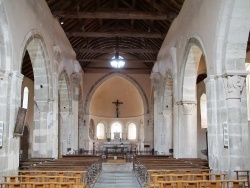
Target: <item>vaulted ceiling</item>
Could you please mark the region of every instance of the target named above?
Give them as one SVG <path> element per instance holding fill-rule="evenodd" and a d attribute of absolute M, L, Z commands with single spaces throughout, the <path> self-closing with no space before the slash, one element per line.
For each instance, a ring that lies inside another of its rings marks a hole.
<path fill-rule="evenodd" d="M 150 73 L 156 59 L 159 50 L 171 24 L 181 10 L 184 0 L 66 0 L 46 0 L 47 3 L 53 15 L 60 23 L 77 55 L 77 59 L 85 72 L 104 72 L 116 70 L 110 66 L 110 59 L 118 54 L 124 58 L 126 63 L 124 68 L 118 70 L 130 73 Z"/>

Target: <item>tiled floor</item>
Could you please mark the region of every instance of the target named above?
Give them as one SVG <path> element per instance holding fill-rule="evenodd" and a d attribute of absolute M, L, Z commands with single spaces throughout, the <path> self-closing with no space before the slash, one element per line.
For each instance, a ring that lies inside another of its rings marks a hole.
<path fill-rule="evenodd" d="M 94 188 L 141 188 L 141 187 L 136 178 L 133 171 L 132 170 L 132 163 L 103 163 L 103 169 L 94 186 Z"/>

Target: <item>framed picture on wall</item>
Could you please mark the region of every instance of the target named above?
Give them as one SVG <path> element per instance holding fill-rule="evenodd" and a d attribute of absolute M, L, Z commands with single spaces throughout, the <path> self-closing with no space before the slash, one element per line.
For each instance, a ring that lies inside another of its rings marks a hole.
<path fill-rule="evenodd" d="M 23 134 L 24 123 L 26 115 L 26 113 L 27 109 L 19 107 L 18 113 L 17 114 L 15 127 L 14 131 L 14 135 L 18 136 L 22 136 Z"/>
<path fill-rule="evenodd" d="M 0 148 L 2 148 L 3 144 L 3 125 L 4 125 L 3 121 L 0 121 Z"/>

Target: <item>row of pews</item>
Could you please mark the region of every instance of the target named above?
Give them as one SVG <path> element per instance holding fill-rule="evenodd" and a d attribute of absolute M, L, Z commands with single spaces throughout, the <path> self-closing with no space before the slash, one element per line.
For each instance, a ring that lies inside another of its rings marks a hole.
<path fill-rule="evenodd" d="M 198 187 L 205 188 L 219 188 L 221 187 L 226 188 L 233 187 L 237 188 L 241 187 L 245 187 L 247 180 L 226 180 L 226 173 L 212 173 L 211 169 L 209 169 L 207 160 L 196 158 L 183 158 L 177 159 L 167 156 L 154 156 L 150 155 L 148 156 L 142 155 L 140 156 L 135 156 L 133 160 L 133 168 L 138 179 L 142 187 L 153 188 L 175 188 L 179 187 L 198 188 Z"/>
<path fill-rule="evenodd" d="M 19 170 L 19 174 L 15 176 L 3 176 L 3 182 L 0 183 L 0 188 L 14 188 L 18 187 L 31 188 L 35 187 L 42 188 L 76 188 L 84 188 L 93 185 L 100 172 L 102 168 L 102 162 L 100 156 L 92 155 L 65 155 L 58 159 L 40 159 L 40 162 L 37 162 L 37 159 L 31 159 L 24 162 L 25 169 Z M 35 161 L 35 163 L 31 163 Z"/>

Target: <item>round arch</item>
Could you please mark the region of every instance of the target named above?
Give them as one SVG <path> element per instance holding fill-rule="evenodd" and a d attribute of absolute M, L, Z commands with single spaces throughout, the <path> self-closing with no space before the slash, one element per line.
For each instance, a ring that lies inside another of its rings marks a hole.
<path fill-rule="evenodd" d="M 181 67 L 185 67 L 181 70 L 181 74 L 180 87 L 181 85 L 180 90 L 179 89 L 181 101 L 197 102 L 195 101 L 197 101 L 195 92 L 196 86 L 197 73 L 201 56 L 203 55 L 205 60 L 206 70 L 208 70 L 207 67 L 206 53 L 205 48 L 202 41 L 200 37 L 196 35 L 188 40 L 182 62 L 184 66 Z"/>
<path fill-rule="evenodd" d="M 53 136 L 54 135 L 50 134 L 44 140 L 44 136 L 40 133 L 47 131 L 47 127 L 52 127 L 52 122 L 47 122 L 47 115 L 52 113 L 52 109 L 48 102 L 52 100 L 52 83 L 50 65 L 49 57 L 47 48 L 43 37 L 41 33 L 36 29 L 31 29 L 26 35 L 21 46 L 19 54 L 19 61 L 16 65 L 17 69 L 21 72 L 22 65 L 24 57 L 27 51 L 29 54 L 31 63 L 34 76 L 34 121 L 34 125 L 30 128 L 33 132 L 33 138 L 32 147 L 33 145 L 32 157 L 52 157 L 53 153 L 53 146 L 48 144 Z"/>
<path fill-rule="evenodd" d="M 93 85 L 90 89 L 85 100 L 84 108 L 84 112 L 87 114 L 89 113 L 90 103 L 91 100 L 93 95 L 98 87 L 103 83 L 109 79 L 116 76 L 119 76 L 125 79 L 131 83 L 136 87 L 139 92 L 143 102 L 144 111 L 144 115 L 145 114 L 149 112 L 149 107 L 148 100 L 144 91 L 140 85 L 135 79 L 130 76 L 123 73 L 116 73 L 112 72 L 112 73 L 107 74 L 101 78 L 97 81 Z"/>
<path fill-rule="evenodd" d="M 22 64 L 26 51 L 28 51 L 33 69 L 34 75 L 34 82 L 35 94 L 36 98 L 34 99 L 35 101 L 39 100 L 44 101 L 44 100 L 49 101 L 52 96 L 52 89 L 51 76 L 50 65 L 49 61 L 49 57 L 45 41 L 42 35 L 38 30 L 34 29 L 30 31 L 29 31 L 27 35 L 25 37 L 21 47 L 20 54 L 20 62 L 18 66 L 19 71 L 21 71 Z M 38 106 L 42 105 L 38 102 L 37 103 L 37 107 Z"/>

